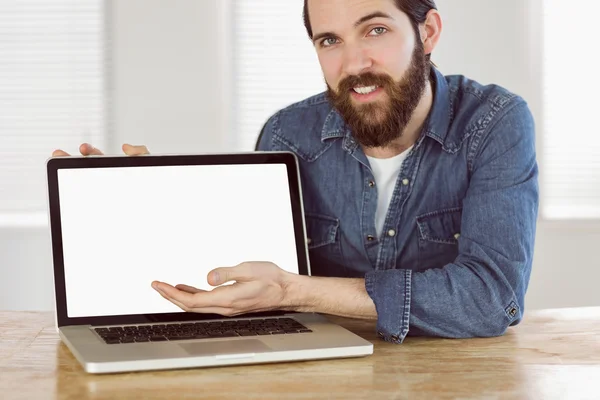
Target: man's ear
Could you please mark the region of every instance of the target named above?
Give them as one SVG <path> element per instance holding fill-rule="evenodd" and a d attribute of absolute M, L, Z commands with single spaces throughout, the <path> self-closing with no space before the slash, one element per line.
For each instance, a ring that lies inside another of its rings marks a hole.
<path fill-rule="evenodd" d="M 427 55 L 432 53 L 436 46 L 440 38 L 442 30 L 442 21 L 441 16 L 437 10 L 431 9 L 428 13 L 426 19 L 420 26 L 421 40 L 423 44 L 425 54 Z"/>

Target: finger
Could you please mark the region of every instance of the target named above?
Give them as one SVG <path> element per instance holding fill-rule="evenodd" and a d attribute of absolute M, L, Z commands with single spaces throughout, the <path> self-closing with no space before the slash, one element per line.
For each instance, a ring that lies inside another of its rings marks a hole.
<path fill-rule="evenodd" d="M 71 155 L 62 150 L 58 149 L 52 153 L 52 157 L 64 157 L 69 156 Z"/>
<path fill-rule="evenodd" d="M 174 287 L 176 288 L 183 291 L 194 294 L 195 293 L 201 292 L 205 292 L 205 290 L 203 290 L 196 288 L 195 287 L 183 284 L 179 284 Z"/>
<path fill-rule="evenodd" d="M 156 281 L 152 283 L 152 287 L 160 293 L 164 297 L 171 301 L 175 301 L 179 303 L 188 308 L 192 308 L 197 304 L 194 298 L 194 294 L 183 291 L 163 282 L 158 282 Z"/>
<path fill-rule="evenodd" d="M 239 310 L 234 310 L 229 308 L 217 307 L 189 307 L 179 301 L 169 297 L 164 293 L 158 290 L 159 294 L 164 298 L 169 301 L 173 304 L 181 309 L 186 312 L 190 312 L 208 314 L 217 314 L 225 316 L 231 316 L 236 315 L 244 313 Z"/>
<path fill-rule="evenodd" d="M 141 145 L 139 146 L 127 144 L 123 144 L 122 149 L 125 154 L 131 156 L 146 155 L 150 154 L 148 148 L 145 146 Z"/>
<path fill-rule="evenodd" d="M 161 293 L 161 295 L 171 301 L 177 302 L 189 309 L 213 307 L 225 308 L 229 308 L 232 303 L 232 299 L 237 297 L 235 293 L 223 289 L 229 289 L 233 288 L 230 286 L 218 288 L 211 291 L 200 291 L 193 294 L 178 289 L 166 283 L 155 281 L 152 285 L 153 288 Z"/>
<path fill-rule="evenodd" d="M 81 145 L 79 149 L 81 154 L 85 156 L 94 155 L 103 155 L 103 152 L 96 148 L 90 144 L 86 143 L 85 143 Z"/>
<path fill-rule="evenodd" d="M 167 295 L 158 291 L 161 296 L 173 304 L 181 309 L 186 312 L 190 312 L 206 314 L 216 314 L 226 316 L 232 316 L 239 315 L 245 313 L 245 311 L 230 309 L 232 308 L 216 307 L 199 307 L 191 308 L 176 300 L 168 297 Z"/>
<path fill-rule="evenodd" d="M 217 268 L 208 273 L 208 282 L 213 286 L 220 285 L 232 281 L 246 282 L 257 279 L 252 272 L 251 263 L 242 263 L 237 266 L 233 267 L 225 267 Z"/>
<path fill-rule="evenodd" d="M 168 296 L 162 291 L 158 289 L 155 289 L 161 296 L 175 305 L 185 311 L 187 312 L 191 310 L 181 303 L 173 299 L 172 299 Z"/>

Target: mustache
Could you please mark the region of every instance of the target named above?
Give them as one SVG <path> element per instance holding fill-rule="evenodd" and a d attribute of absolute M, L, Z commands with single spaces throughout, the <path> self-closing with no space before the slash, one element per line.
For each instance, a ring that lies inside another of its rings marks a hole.
<path fill-rule="evenodd" d="M 339 88 L 341 92 L 352 90 L 354 87 L 361 86 L 369 86 L 388 87 L 394 83 L 392 78 L 388 75 L 380 74 L 376 74 L 371 72 L 367 72 L 362 74 L 349 76 L 340 81 Z"/>

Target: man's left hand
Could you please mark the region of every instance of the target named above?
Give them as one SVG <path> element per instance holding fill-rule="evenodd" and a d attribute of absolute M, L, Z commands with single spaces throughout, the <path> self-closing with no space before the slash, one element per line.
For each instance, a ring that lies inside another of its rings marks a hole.
<path fill-rule="evenodd" d="M 233 316 L 246 313 L 276 310 L 293 310 L 289 287 L 297 276 L 281 269 L 277 265 L 267 262 L 246 262 L 233 267 L 218 268 L 210 272 L 208 276 L 208 281 L 210 285 L 218 287 L 210 291 L 201 290 L 190 286 L 181 284 L 174 286 L 162 282 L 154 281 L 151 286 L 156 290 L 166 299 L 187 312 L 212 313 L 228 316 Z M 218 286 L 223 284 L 234 281 L 233 285 Z"/>

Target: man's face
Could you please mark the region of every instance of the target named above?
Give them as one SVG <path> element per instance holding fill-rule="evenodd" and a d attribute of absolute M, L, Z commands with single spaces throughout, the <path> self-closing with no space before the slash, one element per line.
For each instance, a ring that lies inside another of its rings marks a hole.
<path fill-rule="evenodd" d="M 396 7 L 394 0 L 309 0 L 308 5 L 314 43 L 328 88 L 328 97 L 349 126 L 358 142 L 367 147 L 384 147 L 401 135 L 420 100 L 426 85 L 429 67 L 420 37 L 416 36 L 408 16 Z"/>

